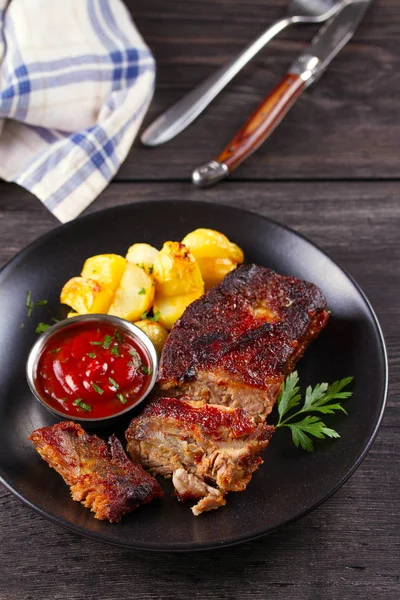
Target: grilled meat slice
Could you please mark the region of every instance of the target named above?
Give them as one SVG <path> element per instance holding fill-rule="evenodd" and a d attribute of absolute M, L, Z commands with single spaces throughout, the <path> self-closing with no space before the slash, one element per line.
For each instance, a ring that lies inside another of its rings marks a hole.
<path fill-rule="evenodd" d="M 163 350 L 158 380 L 160 389 L 167 391 L 170 396 L 187 394 L 203 402 L 243 408 L 253 415 L 265 418 L 271 410 L 286 376 L 293 368 L 309 344 L 320 332 L 328 321 L 329 313 L 325 310 L 326 302 L 322 292 L 313 284 L 290 277 L 281 276 L 269 269 L 254 265 L 242 265 L 224 278 L 222 282 L 189 306 L 173 328 Z"/>
<path fill-rule="evenodd" d="M 197 499 L 201 500 L 192 510 L 195 515 L 225 504 L 225 494 L 230 491 L 243 491 L 251 479 L 253 473 L 262 462 L 259 454 L 268 444 L 274 428 L 265 424 L 257 424 L 253 418 L 241 409 L 208 404 L 183 398 L 163 398 L 153 399 L 140 415 L 132 420 L 126 433 L 127 450 L 133 460 L 139 461 L 153 473 L 171 477 L 179 500 Z"/>
<path fill-rule="evenodd" d="M 131 512 L 138 506 L 163 495 L 159 483 L 139 465 L 132 463 L 126 455 L 119 440 L 114 436 L 110 437 L 108 445 L 96 435 L 88 435 L 79 424 L 65 421 L 50 427 L 44 427 L 33 432 L 29 438 L 42 458 L 61 475 L 70 488 L 72 498 L 91 509 L 97 519 L 118 522 L 125 515 Z"/>

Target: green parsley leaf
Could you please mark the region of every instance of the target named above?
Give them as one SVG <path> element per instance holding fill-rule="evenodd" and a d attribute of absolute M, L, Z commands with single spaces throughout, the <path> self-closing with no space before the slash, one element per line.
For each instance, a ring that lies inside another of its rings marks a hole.
<path fill-rule="evenodd" d="M 299 388 L 298 384 L 299 380 L 298 375 L 296 370 L 288 376 L 283 384 L 281 392 L 277 402 L 278 404 L 278 411 L 280 419 L 292 408 L 299 404 L 301 397 L 299 393 Z"/>
<path fill-rule="evenodd" d="M 160 314 L 160 311 L 157 311 L 154 315 L 153 317 L 148 317 L 148 320 L 155 322 L 157 322 L 159 318 Z"/>
<path fill-rule="evenodd" d="M 149 375 L 152 373 L 152 370 L 147 367 L 146 365 L 142 365 L 141 368 L 144 374 Z"/>
<path fill-rule="evenodd" d="M 294 418 L 308 412 L 318 412 L 322 414 L 334 414 L 337 410 L 348 414 L 340 403 L 331 401 L 347 399 L 351 396 L 352 392 L 343 390 L 354 378 L 349 377 L 336 381 L 331 384 L 323 383 L 318 384 L 313 388 L 309 385 L 306 390 L 304 404 L 299 410 L 287 416 L 290 410 L 299 405 L 301 398 L 298 384 L 299 380 L 297 372 L 294 372 L 286 378 L 277 402 L 279 418 L 275 428 L 288 427 L 291 431 L 293 443 L 298 447 L 310 452 L 314 449 L 311 436 L 321 439 L 327 438 L 336 438 L 340 437 L 336 431 L 328 427 L 321 421 L 319 416 L 313 415 L 308 415 L 298 421 L 293 422 Z"/>
<path fill-rule="evenodd" d="M 46 300 L 40 300 L 35 303 L 37 307 L 38 306 L 43 306 L 48 304 L 48 301 Z"/>
<path fill-rule="evenodd" d="M 148 315 L 148 312 L 144 312 L 143 314 L 142 312 L 141 319 L 142 320 L 143 320 L 147 319 Z"/>
<path fill-rule="evenodd" d="M 113 341 L 113 337 L 109 335 L 105 335 L 103 342 L 103 344 L 102 344 L 104 349 L 109 349 Z"/>
<path fill-rule="evenodd" d="M 28 308 L 31 306 L 32 302 L 32 295 L 30 290 L 28 290 L 26 297 L 25 307 L 26 306 Z"/>
<path fill-rule="evenodd" d="M 127 399 L 121 394 L 117 394 L 117 398 L 119 399 L 121 403 L 125 404 L 127 401 Z"/>
<path fill-rule="evenodd" d="M 327 437 L 332 438 L 339 438 L 340 436 L 336 431 L 325 426 L 325 424 L 316 416 L 307 415 L 302 421 L 294 423 L 289 423 L 288 426 L 291 430 L 293 443 L 298 447 L 310 452 L 314 449 L 312 441 L 309 435 L 311 435 L 322 440 Z"/>
<path fill-rule="evenodd" d="M 114 333 L 114 337 L 118 342 L 122 342 L 122 338 L 119 332 L 117 331 L 119 330 L 115 330 Z"/>
<path fill-rule="evenodd" d="M 93 345 L 103 345 L 103 342 L 101 341 L 91 341 L 90 344 Z"/>
<path fill-rule="evenodd" d="M 112 386 L 116 388 L 117 391 L 119 389 L 119 385 L 113 378 L 109 377 L 108 379 Z"/>
<path fill-rule="evenodd" d="M 51 326 L 51 325 L 41 322 L 39 322 L 35 330 L 35 332 L 39 334 L 43 333 L 48 330 Z"/>
<path fill-rule="evenodd" d="M 146 292 L 145 288 L 141 288 L 141 289 L 138 293 L 138 295 L 144 295 Z"/>
<path fill-rule="evenodd" d="M 83 402 L 81 398 L 77 398 L 73 403 L 73 405 L 83 409 L 83 410 L 87 411 L 91 411 L 92 409 L 93 408 L 89 405 Z"/>
<path fill-rule="evenodd" d="M 61 349 L 61 347 L 59 347 L 52 350 L 53 355 L 54 354 L 58 353 Z"/>
<path fill-rule="evenodd" d="M 118 359 L 119 355 L 119 352 L 117 348 L 117 346 L 116 348 L 115 346 L 110 349 L 111 354 L 115 355 Z"/>
<path fill-rule="evenodd" d="M 150 275 L 153 273 L 154 267 L 153 265 L 152 265 L 148 267 L 148 271 Z"/>
<path fill-rule="evenodd" d="M 96 358 L 97 354 L 96 356 L 96 353 L 87 353 L 86 355 L 90 358 Z"/>
<path fill-rule="evenodd" d="M 51 318 L 51 321 L 55 323 L 61 322 L 60 321 L 60 319 L 56 318 Z"/>
<path fill-rule="evenodd" d="M 103 390 L 93 382 L 91 382 L 91 384 L 93 388 L 98 394 L 102 395 L 104 392 L 104 390 Z"/>

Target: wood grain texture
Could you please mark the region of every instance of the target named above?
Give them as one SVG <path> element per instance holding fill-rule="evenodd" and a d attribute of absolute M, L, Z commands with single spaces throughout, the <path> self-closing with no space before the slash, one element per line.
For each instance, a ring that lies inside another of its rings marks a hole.
<path fill-rule="evenodd" d="M 0 583 L 0 600 L 67 600 L 95 599 L 114 600 L 126 597 L 142 600 L 185 600 L 189 598 L 231 600 L 264 600 L 271 597 L 281 600 L 352 600 L 363 599 L 397 600 L 399 596 L 400 524 L 399 499 L 400 383 L 399 305 L 398 300 L 400 247 L 398 237 L 400 183 L 395 182 L 305 183 L 231 183 L 208 190 L 198 190 L 186 183 L 146 183 L 112 184 L 87 212 L 135 201 L 169 198 L 201 199 L 249 209 L 278 220 L 311 238 L 352 274 L 364 289 L 378 313 L 387 342 L 390 360 L 391 386 L 387 410 L 378 436 L 369 454 L 353 477 L 327 502 L 305 518 L 265 538 L 219 551 L 184 555 L 135 552 L 106 546 L 79 537 L 48 522 L 25 506 L 3 488 L 0 493 L 0 538 L 4 540 L 0 552 L 3 573 Z M 57 223 L 36 200 L 15 186 L 0 184 L 0 262 L 4 262 L 20 248 Z"/>
<path fill-rule="evenodd" d="M 241 73 L 188 130 L 165 146 L 149 150 L 136 143 L 116 179 L 87 212 L 136 201 L 169 198 L 210 201 L 245 208 L 277 220 L 309 237 L 349 271 L 365 291 L 381 322 L 388 349 L 390 376 L 388 405 L 376 441 L 360 468 L 332 498 L 305 518 L 259 540 L 219 551 L 183 555 L 136 552 L 107 546 L 77 536 L 50 523 L 17 500 L 9 491 L 0 486 L 0 600 L 103 600 L 186 600 L 190 598 L 206 600 L 399 600 L 400 516 L 399 506 L 400 488 L 400 305 L 397 297 L 400 284 L 400 245 L 398 227 L 400 220 L 399 121 L 400 71 L 400 14 L 398 0 L 375 0 L 354 39 L 335 60 L 320 82 L 306 92 L 269 140 L 230 180 L 208 190 L 197 189 L 188 182 L 192 169 L 218 153 L 261 100 L 281 78 L 290 63 L 316 30 L 305 26 L 285 32 Z M 126 0 L 138 26 L 156 55 L 158 67 L 157 91 L 146 123 L 219 67 L 283 12 L 285 0 Z M 37 199 L 17 186 L 0 183 L 0 266 L 30 242 L 58 224 Z"/>
<path fill-rule="evenodd" d="M 319 82 L 309 88 L 267 142 L 232 177 L 236 179 L 366 178 L 392 178 L 399 176 L 399 157 L 400 122 L 398 116 L 398 99 L 400 95 L 400 45 L 397 40 L 400 29 L 400 13 L 397 0 L 376 0 L 372 4 L 354 37 L 334 60 Z M 155 97 L 145 121 L 146 125 L 219 67 L 223 65 L 284 12 L 285 0 L 169 0 L 129 0 L 128 4 L 140 30 L 154 52 L 157 62 L 157 83 Z M 141 148 L 138 140 L 118 175 L 119 179 L 138 179 L 189 178 L 193 169 L 218 155 L 260 102 L 279 81 L 292 61 L 311 39 L 318 28 L 312 26 L 297 26 L 285 31 L 264 50 L 238 75 L 195 123 L 168 144 L 154 148 Z"/>

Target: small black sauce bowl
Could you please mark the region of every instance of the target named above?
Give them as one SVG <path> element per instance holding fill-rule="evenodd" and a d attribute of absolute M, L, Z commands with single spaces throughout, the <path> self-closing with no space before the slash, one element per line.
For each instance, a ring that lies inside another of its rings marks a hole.
<path fill-rule="evenodd" d="M 63 420 L 70 420 L 79 423 L 86 428 L 101 427 L 112 425 L 123 416 L 137 408 L 150 393 L 156 382 L 158 370 L 158 359 L 156 349 L 148 336 L 139 328 L 133 324 L 119 317 L 101 314 L 87 314 L 66 319 L 53 325 L 40 336 L 31 349 L 26 366 L 26 375 L 29 386 L 36 399 L 52 414 Z M 75 328 L 79 329 L 82 325 L 89 323 L 108 324 L 129 334 L 140 346 L 148 358 L 152 375 L 148 386 L 135 404 L 116 414 L 101 418 L 78 417 L 65 413 L 50 406 L 36 385 L 38 364 L 44 350 L 53 337 L 62 331 Z"/>

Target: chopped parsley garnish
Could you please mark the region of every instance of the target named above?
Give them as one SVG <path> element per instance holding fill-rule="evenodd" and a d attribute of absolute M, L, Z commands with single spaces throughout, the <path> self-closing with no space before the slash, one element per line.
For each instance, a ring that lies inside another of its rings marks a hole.
<path fill-rule="evenodd" d="M 96 353 L 87 353 L 87 356 L 90 358 L 96 358 L 97 354 L 96 356 Z"/>
<path fill-rule="evenodd" d="M 51 325 L 41 322 L 39 322 L 35 330 L 35 332 L 39 334 L 43 333 L 48 330 L 51 326 Z"/>
<path fill-rule="evenodd" d="M 116 348 L 115 346 L 110 349 L 111 354 L 112 354 L 118 358 L 119 357 L 119 353 L 117 347 Z"/>
<path fill-rule="evenodd" d="M 144 295 L 146 292 L 145 288 L 141 288 L 141 289 L 138 293 L 138 295 Z"/>
<path fill-rule="evenodd" d="M 91 382 L 91 384 L 93 388 L 98 394 L 102 395 L 104 392 L 104 390 L 103 390 L 93 382 Z"/>
<path fill-rule="evenodd" d="M 54 354 L 58 353 L 61 349 L 61 347 L 59 347 L 57 348 L 52 350 L 53 355 Z"/>
<path fill-rule="evenodd" d="M 150 267 L 149 265 L 148 271 L 150 275 L 153 273 L 154 267 L 152 264 Z"/>
<path fill-rule="evenodd" d="M 115 329 L 114 333 L 114 337 L 118 342 L 122 342 L 122 338 L 117 329 L 116 331 Z"/>
<path fill-rule="evenodd" d="M 125 404 L 127 401 L 127 399 L 121 394 L 117 394 L 117 398 L 119 399 L 121 403 Z"/>
<path fill-rule="evenodd" d="M 46 300 L 40 300 L 36 302 L 36 306 L 43 306 L 48 304 L 48 301 Z"/>
<path fill-rule="evenodd" d="M 27 308 L 27 316 L 30 317 L 32 313 L 34 306 L 34 304 L 32 300 L 32 295 L 30 289 L 27 293 L 25 305 Z"/>
<path fill-rule="evenodd" d="M 119 385 L 113 378 L 109 377 L 109 381 L 113 387 L 114 387 L 118 390 L 119 389 Z"/>
<path fill-rule="evenodd" d="M 104 349 L 109 349 L 113 340 L 112 336 L 108 335 L 105 335 L 103 342 L 103 344 L 102 344 Z"/>
<path fill-rule="evenodd" d="M 86 411 L 90 411 L 92 410 L 91 406 L 83 402 L 81 398 L 77 398 L 73 403 L 73 405 L 78 407 L 81 408 Z"/>
<path fill-rule="evenodd" d="M 55 322 L 53 323 L 57 323 L 61 320 L 60 319 L 56 318 L 51 318 L 51 321 Z"/>
<path fill-rule="evenodd" d="M 93 345 L 103 345 L 103 342 L 99 341 L 91 341 L 90 344 Z"/>
<path fill-rule="evenodd" d="M 152 373 L 151 368 L 150 370 L 147 366 L 143 365 L 142 366 L 141 368 L 144 374 L 149 375 Z"/>
<path fill-rule="evenodd" d="M 158 321 L 160 315 L 160 311 L 158 311 L 153 315 L 155 316 L 148 316 L 148 312 L 144 312 L 141 316 L 141 319 L 144 320 L 146 319 L 151 321 L 156 322 Z"/>

